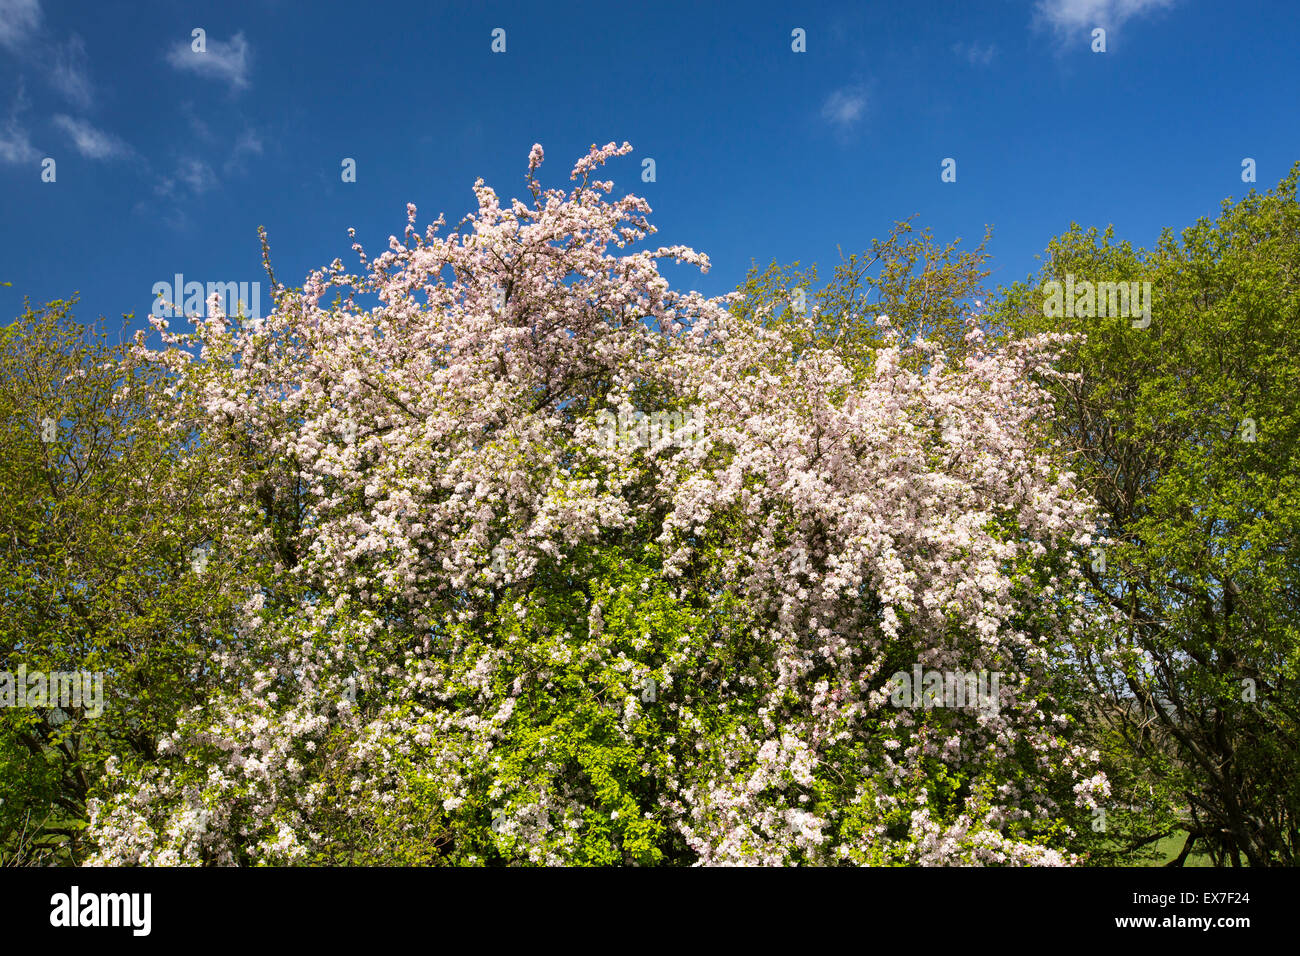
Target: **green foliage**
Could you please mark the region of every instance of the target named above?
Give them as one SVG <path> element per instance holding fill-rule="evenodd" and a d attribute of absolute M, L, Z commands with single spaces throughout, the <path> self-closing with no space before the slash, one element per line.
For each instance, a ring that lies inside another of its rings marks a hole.
<path fill-rule="evenodd" d="M 86 822 L 86 801 L 109 755 L 153 757 L 157 737 L 172 726 L 178 709 L 200 703 L 205 697 L 204 651 L 207 629 L 227 604 L 229 581 L 216 561 L 205 576 L 193 572 L 188 551 L 210 534 L 215 516 L 203 513 L 203 488 L 216 477 L 205 471 L 205 455 L 177 456 L 186 436 L 155 406 L 154 397 L 167 385 L 154 370 L 131 362 L 127 345 L 108 346 L 105 331 L 88 329 L 71 320 L 72 300 L 26 310 L 0 343 L 0 662 L 0 670 L 99 674 L 103 689 L 103 712 L 20 706 L 0 709 L 0 796 L 0 852 L 19 863 L 40 858 L 69 863 L 82 857 L 80 833 Z"/>
<path fill-rule="evenodd" d="M 1058 414 L 1041 432 L 1105 512 L 1090 579 L 1096 623 L 1061 646 L 1054 628 L 1070 598 L 1047 585 L 1066 570 L 1058 555 L 1017 567 L 1017 629 L 1055 650 L 1047 661 L 1005 660 L 1007 671 L 1035 671 L 1038 706 L 1062 742 L 1099 753 L 1112 789 L 1102 817 L 1076 806 L 1067 783 L 1043 780 L 1033 749 L 951 765 L 927 757 L 901 782 L 881 771 L 892 748 L 959 737 L 966 716 L 947 709 L 922 710 L 905 730 L 868 725 L 827 746 L 809 778 L 774 781 L 835 829 L 850 864 L 904 865 L 918 802 L 941 830 L 963 821 L 978 832 L 1001 784 L 1011 780 L 1055 811 L 995 826 L 1007 837 L 1082 853 L 1091 864 L 1294 864 L 1300 834 L 1300 561 L 1300 222 L 1296 169 L 1272 192 L 1233 203 L 1148 252 L 1078 225 L 1051 242 L 1040 276 L 1007 288 L 987 321 L 969 307 L 987 275 L 985 244 L 963 254 L 902 223 L 867 253 L 844 258 L 821 290 L 815 265 L 752 267 L 732 308 L 805 345 L 831 345 L 865 378 L 885 337 L 875 317 L 885 313 L 904 338 L 928 337 L 960 360 L 971 324 L 1009 337 L 1071 332 L 1057 375 L 1044 375 Z M 377 694 L 357 701 L 364 720 L 332 726 L 314 757 L 302 750 L 304 811 L 324 834 L 307 863 L 430 865 L 681 865 L 696 853 L 666 818 L 683 814 L 660 786 L 665 779 L 745 780 L 733 743 L 779 734 L 761 695 L 777 667 L 777 650 L 753 637 L 768 621 L 720 582 L 739 548 L 730 515 L 713 514 L 683 577 L 669 581 L 653 531 L 665 516 L 651 505 L 632 528 L 544 560 L 527 579 L 477 583 L 429 611 L 430 631 L 395 597 L 387 611 L 387 644 L 355 650 L 390 678 L 410 663 L 404 641 L 436 640 L 448 664 L 430 691 L 442 710 L 390 704 L 439 748 L 410 747 L 421 733 L 367 741 L 397 769 L 360 812 L 345 812 Z M 209 445 L 195 443 L 198 403 L 158 370 L 71 319 L 74 300 L 27 311 L 0 335 L 0 671 L 96 671 L 104 676 L 103 715 L 35 707 L 0 708 L 0 864 L 82 862 L 88 801 L 106 787 L 106 769 L 161 768 L 201 793 L 204 761 L 161 752 L 157 743 L 223 689 L 213 655 L 244 640 L 236 607 L 244 596 L 265 596 L 267 629 L 292 631 L 296 613 L 320 595 L 282 573 L 303 561 L 297 461 L 272 460 L 234 426 Z M 1154 314 L 1148 326 L 1117 316 L 1046 314 L 1043 283 L 1069 276 L 1081 282 L 1151 282 Z M 236 479 L 256 491 L 262 538 L 241 539 L 216 487 Z M 234 826 L 274 833 L 278 819 L 257 817 L 257 795 L 242 781 L 219 797 Z M 450 740 L 444 713 L 494 713 L 490 746 L 477 733 Z M 429 770 L 436 753 L 466 769 L 456 791 Z M 272 642 L 244 649 L 247 659 L 273 671 L 284 648 Z M 567 409 L 574 418 L 599 407 L 599 382 Z M 909 666 L 919 650 L 900 641 L 888 665 Z M 344 594 L 331 628 L 360 621 Z M 809 686 L 838 677 L 829 666 L 802 676 Z M 194 547 L 214 545 L 202 572 L 192 562 Z M 664 407 L 667 396 L 641 392 L 638 406 Z M 469 606 L 481 617 L 473 628 L 452 623 Z M 790 515 L 774 515 L 776 537 L 789 535 Z M 222 473 L 221 460 L 240 462 L 239 475 Z M 990 521 L 1016 535 L 1009 514 Z"/>
<path fill-rule="evenodd" d="M 1300 386 L 1300 207 L 1296 201 L 1297 166 L 1272 192 L 1226 203 L 1217 221 L 1201 219 L 1177 239 L 1167 230 L 1150 253 L 1076 226 L 1052 242 L 1039 279 L 1008 288 L 996 315 L 1015 336 L 1042 331 L 1079 333 L 1059 368 L 1077 377 L 1053 381 L 1058 413 L 1054 433 L 1108 516 L 1103 564 L 1094 558 L 1091 576 L 1098 602 L 1117 622 L 1077 648 L 1100 696 L 1092 721 L 1121 789 L 1111 820 L 1128 818 L 1127 844 L 1157 841 L 1182 826 L 1221 863 L 1293 864 L 1300 840 L 1300 740 L 1297 736 L 1300 645 L 1300 414 L 1294 398 Z M 1044 283 L 1069 276 L 1077 282 L 1151 282 L 1153 306 L 1150 326 L 1128 316 L 1046 316 Z"/>
<path fill-rule="evenodd" d="M 773 263 L 760 273 L 753 265 L 738 290 L 742 294 L 732 310 L 792 335 L 795 341 L 831 345 L 863 376 L 870 370 L 875 351 L 884 343 L 884 333 L 875 321 L 883 313 L 906 342 L 918 336 L 944 345 L 955 362 L 964 354 L 968 323 L 980 324 L 972 300 L 980 293 L 987 270 L 989 231 L 974 250 L 959 252 L 959 239 L 943 247 L 935 242 L 929 228 L 914 236 L 911 221 L 900 221 L 884 240 L 872 240 L 870 251 L 842 256 L 825 288 L 816 291 L 817 265 L 800 270 L 798 261 L 784 267 Z M 798 310 L 798 290 L 804 290 L 804 309 Z"/>

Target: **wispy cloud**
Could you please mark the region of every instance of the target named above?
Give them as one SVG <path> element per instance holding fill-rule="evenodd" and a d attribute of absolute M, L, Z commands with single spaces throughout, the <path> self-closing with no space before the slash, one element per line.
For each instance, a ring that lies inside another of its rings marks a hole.
<path fill-rule="evenodd" d="M 192 225 L 192 219 L 179 204 L 141 199 L 133 205 L 133 212 L 156 223 L 161 223 L 173 230 L 180 232 L 187 231 Z M 155 194 L 162 200 L 170 199 L 174 186 L 174 180 L 164 180 L 164 185 L 155 187 Z"/>
<path fill-rule="evenodd" d="M 233 91 L 250 87 L 248 76 L 251 64 L 250 47 L 242 31 L 235 34 L 229 42 L 208 38 L 206 42 L 206 52 L 194 52 L 190 41 L 181 41 L 166 54 L 167 62 L 177 69 L 228 83 Z"/>
<path fill-rule="evenodd" d="M 865 91 L 860 87 L 853 86 L 835 90 L 828 96 L 821 109 L 822 118 L 842 130 L 847 130 L 857 124 L 864 116 L 868 102 Z"/>
<path fill-rule="evenodd" d="M 12 164 L 17 164 L 36 161 L 41 154 L 32 146 L 28 132 L 19 126 L 15 120 L 10 118 L 0 130 L 0 162 Z"/>
<path fill-rule="evenodd" d="M 92 104 L 94 95 L 85 43 L 81 36 L 73 33 L 63 45 L 54 41 L 42 24 L 43 16 L 40 0 L 0 0 L 0 47 L 9 50 L 17 60 L 41 72 L 50 85 L 78 109 L 86 111 Z"/>
<path fill-rule="evenodd" d="M 208 125 L 198 114 L 192 102 L 186 100 L 181 104 L 188 123 L 195 136 L 206 142 L 213 142 L 216 138 Z"/>
<path fill-rule="evenodd" d="M 0 132 L 0 162 L 15 164 L 36 161 L 42 154 L 31 144 L 29 134 L 19 121 L 19 116 L 27 107 L 24 85 L 20 77 L 14 99 L 4 125 Z"/>
<path fill-rule="evenodd" d="M 187 184 L 194 193 L 203 193 L 217 184 L 217 177 L 209 165 L 201 159 L 191 157 L 181 160 L 176 172 L 176 178 Z"/>
<path fill-rule="evenodd" d="M 965 59 L 973 66 L 989 66 L 997 54 L 997 47 L 991 43 L 985 46 L 975 42 L 967 43 L 958 42 L 952 46 L 953 52 L 958 56 Z"/>
<path fill-rule="evenodd" d="M 253 156 L 260 156 L 263 152 L 263 144 L 256 131 L 250 128 L 244 130 L 236 140 L 230 156 L 223 166 L 223 173 L 228 176 L 233 172 L 243 172 L 246 168 L 245 158 Z"/>
<path fill-rule="evenodd" d="M 171 176 L 161 176 L 153 191 L 155 196 L 161 200 L 169 200 L 178 203 L 188 202 L 194 196 L 205 192 L 218 185 L 219 180 L 211 166 L 205 161 L 196 157 L 191 156 L 182 158 Z M 176 213 L 184 218 L 179 206 L 175 206 Z M 186 195 L 183 187 L 187 187 L 190 195 Z M 141 208 L 145 208 L 149 204 L 141 204 Z"/>
<path fill-rule="evenodd" d="M 52 67 L 49 77 L 50 84 L 76 106 L 82 109 L 88 109 L 93 99 L 93 89 L 89 76 L 88 68 L 89 64 L 84 42 L 80 36 L 72 35 L 65 46 L 55 48 Z"/>
<path fill-rule="evenodd" d="M 84 120 L 60 114 L 53 117 L 53 122 L 68 135 L 79 152 L 86 158 L 100 160 L 125 157 L 131 155 L 131 150 L 126 144 L 116 137 L 95 127 Z"/>
<path fill-rule="evenodd" d="M 1157 10 L 1172 7 L 1177 0 L 1038 0 L 1035 16 L 1036 23 L 1050 25 L 1060 36 L 1071 36 L 1099 26 L 1110 32 L 1117 31 L 1131 19 Z"/>
<path fill-rule="evenodd" d="M 18 50 L 39 27 L 42 16 L 39 0 L 0 0 L 0 45 L 12 50 Z"/>

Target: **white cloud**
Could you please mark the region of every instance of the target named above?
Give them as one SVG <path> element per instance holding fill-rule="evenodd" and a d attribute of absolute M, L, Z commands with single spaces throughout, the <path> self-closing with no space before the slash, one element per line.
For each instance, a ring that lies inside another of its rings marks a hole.
<path fill-rule="evenodd" d="M 997 47 L 991 43 L 983 47 L 974 41 L 968 44 L 958 42 L 952 48 L 954 53 L 965 59 L 973 66 L 989 66 L 997 53 Z"/>
<path fill-rule="evenodd" d="M 19 116 L 28 106 L 25 94 L 25 85 L 20 77 L 8 118 L 0 132 L 0 161 L 16 164 L 35 161 L 42 156 L 31 144 L 28 132 L 19 122 Z"/>
<path fill-rule="evenodd" d="M 43 36 L 41 0 L 0 0 L 0 47 L 9 49 L 16 58 L 43 72 L 50 85 L 79 109 L 88 109 L 93 101 L 93 86 L 89 77 L 89 64 L 84 41 L 79 35 L 72 34 L 64 45 Z"/>
<path fill-rule="evenodd" d="M 192 48 L 190 41 L 181 41 L 167 53 L 167 61 L 177 70 L 187 70 L 202 76 L 227 82 L 233 91 L 249 87 L 248 74 L 250 67 L 250 47 L 242 32 L 235 34 L 229 42 L 209 38 L 206 42 L 206 52 L 195 52 Z"/>
<path fill-rule="evenodd" d="M 252 128 L 243 131 L 235 142 L 231 155 L 223 167 L 223 172 L 228 175 L 235 171 L 242 171 L 247 167 L 244 161 L 247 156 L 261 155 L 263 151 L 263 145 L 260 138 Z"/>
<path fill-rule="evenodd" d="M 14 119 L 10 119 L 0 131 L 0 162 L 15 164 L 37 161 L 41 154 L 32 145 L 27 131 L 19 127 Z"/>
<path fill-rule="evenodd" d="M 1135 17 L 1172 6 L 1177 0 L 1039 0 L 1036 10 L 1036 21 L 1052 26 L 1060 35 L 1071 35 L 1097 27 L 1101 27 L 1115 32 L 1124 24 Z"/>
<path fill-rule="evenodd" d="M 176 177 L 185 183 L 196 193 L 201 193 L 213 187 L 217 182 L 216 175 L 208 164 L 202 160 L 190 157 L 181 161 L 176 172 Z"/>
<path fill-rule="evenodd" d="M 207 123 L 197 114 L 191 102 L 187 101 L 182 104 L 188 123 L 195 136 L 207 142 L 211 142 L 216 138 Z"/>
<path fill-rule="evenodd" d="M 193 156 L 181 158 L 172 176 L 160 176 L 153 188 L 154 199 L 137 201 L 133 211 L 162 223 L 175 231 L 188 231 L 192 224 L 189 210 L 194 208 L 194 197 L 217 186 L 219 181 L 212 167 L 205 161 Z"/>
<path fill-rule="evenodd" d="M 60 114 L 53 117 L 53 122 L 68 135 L 81 155 L 90 159 L 109 159 L 127 156 L 131 154 L 130 148 L 118 138 L 93 126 L 84 120 Z"/>
<path fill-rule="evenodd" d="M 263 152 L 263 145 L 259 137 L 254 130 L 248 129 L 243 132 L 235 144 L 235 153 L 246 152 L 259 155 Z"/>
<path fill-rule="evenodd" d="M 40 25 L 41 11 L 39 0 L 0 0 L 0 45 L 16 51 Z"/>
<path fill-rule="evenodd" d="M 832 92 L 823 105 L 821 112 L 822 117 L 829 122 L 838 126 L 842 129 L 846 129 L 857 123 L 865 113 L 867 102 L 866 93 L 859 87 L 846 87 Z"/>
<path fill-rule="evenodd" d="M 88 109 L 93 99 L 93 91 L 88 72 L 88 60 L 84 42 L 80 36 L 72 35 L 65 47 L 59 47 L 55 49 L 53 67 L 49 76 L 50 83 L 71 102 L 81 109 Z"/>

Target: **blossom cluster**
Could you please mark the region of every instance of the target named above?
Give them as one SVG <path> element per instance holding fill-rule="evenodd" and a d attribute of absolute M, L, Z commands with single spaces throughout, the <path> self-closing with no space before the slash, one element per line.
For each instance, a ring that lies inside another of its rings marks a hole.
<path fill-rule="evenodd" d="M 239 634 L 214 657 L 229 679 L 207 707 L 185 716 L 155 762 L 115 771 L 92 811 L 98 863 L 392 862 L 1068 864 L 1050 841 L 1054 823 L 1106 790 L 1095 759 L 1071 749 L 1069 722 L 1057 712 L 1057 666 L 1083 604 L 1069 600 L 1096 523 L 1092 506 L 1039 439 L 1059 336 L 995 346 L 973 326 L 959 362 L 935 344 L 887 335 L 865 381 L 832 345 L 811 344 L 802 327 L 764 328 L 722 299 L 671 290 L 657 267 L 665 258 L 708 268 L 708 258 L 681 245 L 623 252 L 653 234 L 647 202 L 591 175 L 631 146 L 606 144 L 574 165 L 570 193 L 540 186 L 541 146 L 529 153 L 530 202 L 504 202 L 480 180 L 466 231 L 416 230 L 412 205 L 404 238 L 350 274 L 337 259 L 294 291 L 276 287 L 274 310 L 257 326 L 232 327 L 215 303 L 187 334 L 155 319 L 168 348 L 136 351 L 176 374 L 176 402 L 200 416 L 204 440 L 227 450 L 231 482 L 205 491 L 235 516 L 212 554 L 258 553 L 305 601 L 250 600 Z M 891 707 L 890 674 L 912 667 L 1007 675 L 998 706 L 965 710 Z M 608 441 L 610 410 L 642 407 L 691 414 L 691 441 Z"/>

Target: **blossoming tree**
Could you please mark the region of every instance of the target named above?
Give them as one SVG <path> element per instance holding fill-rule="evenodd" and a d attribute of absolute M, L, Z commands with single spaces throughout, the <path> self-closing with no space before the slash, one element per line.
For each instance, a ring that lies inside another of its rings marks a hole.
<path fill-rule="evenodd" d="M 223 688 L 161 744 L 158 760 L 114 767 L 92 811 L 98 862 L 701 863 L 1066 863 L 1069 830 L 1108 786 L 1056 707 L 1071 633 L 1080 626 L 1077 557 L 1095 523 L 1091 506 L 1039 443 L 1056 336 L 994 348 L 973 324 L 958 362 L 924 339 L 905 344 L 880 316 L 884 341 L 865 380 L 832 351 L 786 329 L 763 329 L 721 300 L 671 290 L 656 266 L 665 257 L 708 269 L 708 258 L 682 246 L 630 251 L 653 232 L 646 203 L 592 174 L 632 147 L 610 143 L 577 161 L 570 193 L 540 185 L 541 146 L 530 153 L 527 201 L 505 203 L 479 180 L 477 213 L 446 235 L 441 217 L 420 236 L 411 205 L 404 237 L 352 275 L 338 259 L 293 291 L 277 285 L 273 313 L 257 324 L 211 312 L 184 336 L 162 329 L 168 348 L 138 351 L 175 375 L 177 415 L 201 414 L 206 444 L 225 453 L 230 481 L 206 492 L 233 520 L 212 547 L 212 559 L 256 553 L 269 571 L 247 593 L 239 628 L 214 640 L 208 663 Z M 890 675 L 919 665 L 928 671 L 1002 674 L 994 707 L 896 707 Z M 690 436 L 657 427 L 653 441 L 609 441 L 610 420 L 691 421 Z"/>

